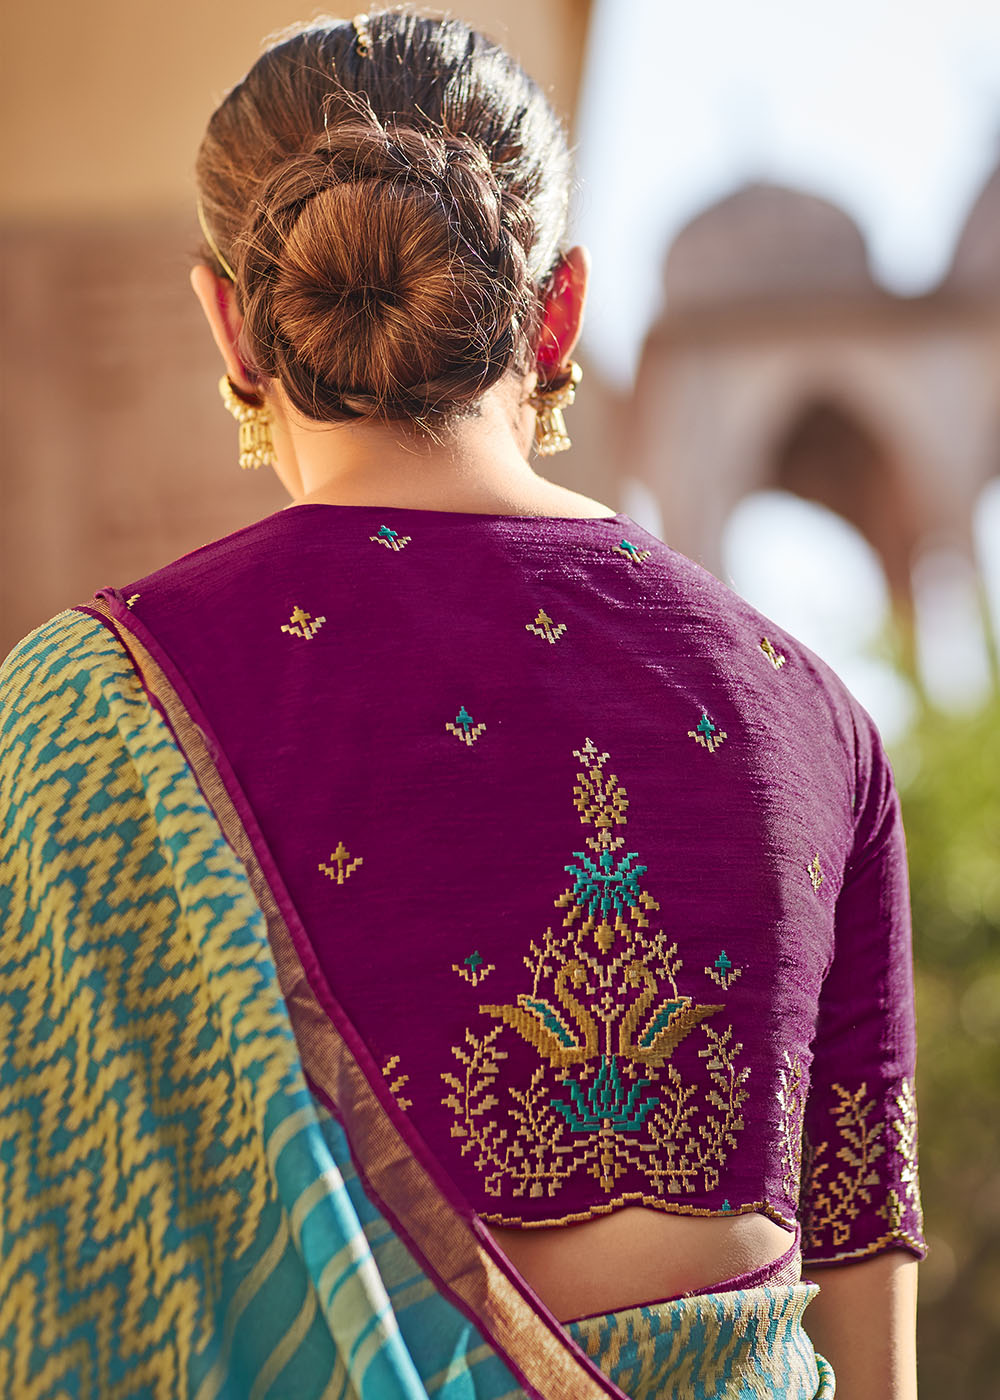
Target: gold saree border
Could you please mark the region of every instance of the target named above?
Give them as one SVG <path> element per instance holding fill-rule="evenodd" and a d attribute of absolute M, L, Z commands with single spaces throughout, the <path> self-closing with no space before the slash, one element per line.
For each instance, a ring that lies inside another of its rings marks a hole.
<path fill-rule="evenodd" d="M 197 725 L 161 664 L 138 635 L 131 620 L 123 618 L 99 596 L 77 610 L 103 618 L 131 656 L 148 693 L 162 709 L 225 836 L 246 871 L 253 892 L 265 916 L 272 955 L 306 1075 L 331 1102 L 346 1128 L 364 1177 L 408 1242 L 527 1387 L 543 1400 L 628 1400 L 623 1394 L 580 1350 L 554 1318 L 550 1321 L 488 1249 L 472 1222 L 457 1212 L 391 1118 L 341 1032 L 322 1007 L 308 979 L 287 924 L 236 805 L 212 757 L 205 732 Z"/>

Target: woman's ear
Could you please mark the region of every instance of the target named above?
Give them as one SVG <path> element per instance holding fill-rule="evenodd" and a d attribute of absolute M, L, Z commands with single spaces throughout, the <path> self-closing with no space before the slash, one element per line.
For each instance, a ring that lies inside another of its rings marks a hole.
<path fill-rule="evenodd" d="M 543 381 L 551 378 L 568 363 L 581 333 L 590 267 L 590 255 L 583 246 L 574 246 L 562 258 L 553 276 L 552 284 L 546 299 L 537 353 L 537 365 L 539 377 Z"/>
<path fill-rule="evenodd" d="M 228 280 L 220 278 L 206 264 L 198 264 L 191 270 L 190 281 L 210 327 L 213 337 L 223 359 L 228 376 L 237 390 L 251 398 L 259 393 L 259 388 L 253 383 L 237 352 L 237 343 L 242 324 L 242 318 L 237 306 L 233 286 Z"/>

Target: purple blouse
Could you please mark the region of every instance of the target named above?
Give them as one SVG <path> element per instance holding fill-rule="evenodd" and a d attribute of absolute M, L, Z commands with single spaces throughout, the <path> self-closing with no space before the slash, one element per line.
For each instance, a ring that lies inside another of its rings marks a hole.
<path fill-rule="evenodd" d="M 331 988 L 381 1072 L 406 1130 L 421 1137 L 460 1195 L 488 1222 L 509 1227 L 568 1223 L 631 1204 L 700 1215 L 757 1211 L 792 1229 L 801 1221 L 804 1262 L 846 1260 L 897 1245 L 925 1254 L 916 1166 L 915 1039 L 907 877 L 903 833 L 891 772 L 872 721 L 823 663 L 704 570 L 623 516 L 584 520 L 315 505 L 288 509 L 192 553 L 117 593 L 198 702 L 211 744 L 225 752 Z"/>

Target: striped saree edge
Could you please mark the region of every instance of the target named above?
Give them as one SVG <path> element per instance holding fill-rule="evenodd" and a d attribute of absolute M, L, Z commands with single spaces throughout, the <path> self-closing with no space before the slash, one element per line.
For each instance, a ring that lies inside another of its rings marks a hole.
<path fill-rule="evenodd" d="M 263 868 L 247 825 L 210 749 L 207 727 L 195 722 L 193 699 L 182 699 L 183 682 L 168 675 L 169 663 L 138 620 L 100 596 L 79 611 L 94 614 L 114 633 L 131 657 L 150 697 L 167 720 L 222 831 L 242 865 L 266 921 L 272 954 L 308 1081 L 347 1130 L 363 1180 L 407 1245 L 460 1310 L 479 1328 L 531 1394 L 543 1400 L 625 1400 L 622 1391 L 609 1380 L 517 1278 L 489 1244 L 486 1229 L 454 1208 L 430 1171 L 419 1144 L 407 1141 L 387 1104 L 380 1099 L 343 1031 L 323 1008 L 309 978 L 272 885 Z"/>

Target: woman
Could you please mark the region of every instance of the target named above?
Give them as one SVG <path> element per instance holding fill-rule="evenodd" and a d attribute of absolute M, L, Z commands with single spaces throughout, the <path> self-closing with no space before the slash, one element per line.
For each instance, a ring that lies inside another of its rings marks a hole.
<path fill-rule="evenodd" d="M 828 1396 L 865 1400 L 915 1396 L 914 1273 L 924 1250 L 916 1172 L 913 1015 L 905 856 L 893 780 L 872 723 L 823 664 L 700 569 L 610 507 L 543 479 L 527 459 L 563 447 L 587 278 L 584 250 L 563 251 L 570 166 L 562 133 L 540 92 L 505 54 L 461 24 L 387 11 L 306 27 L 269 49 L 212 116 L 197 162 L 205 254 L 191 278 L 225 365 L 222 397 L 240 421 L 241 466 L 273 465 L 292 507 L 52 620 L 7 658 L 2 732 L 5 1268 L 0 1351 L 12 1394 L 252 1396 Z"/>

